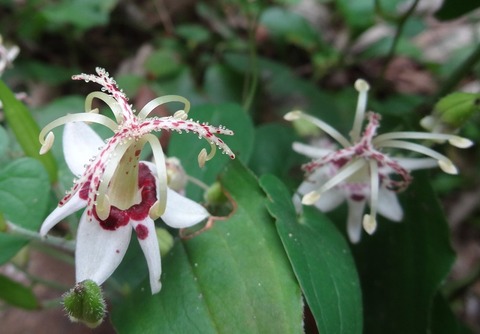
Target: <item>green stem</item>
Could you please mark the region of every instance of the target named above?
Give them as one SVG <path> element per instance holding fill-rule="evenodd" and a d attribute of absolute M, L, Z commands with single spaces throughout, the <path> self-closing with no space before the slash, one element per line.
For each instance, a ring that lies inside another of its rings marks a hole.
<path fill-rule="evenodd" d="M 248 112 L 252 105 L 256 90 L 258 82 L 258 71 L 257 56 L 255 38 L 255 34 L 257 26 L 257 21 L 259 14 L 252 17 L 249 21 L 248 37 L 249 41 L 249 63 L 251 71 L 247 75 L 244 89 L 245 95 L 243 107 L 246 112 Z"/>
<path fill-rule="evenodd" d="M 47 280 L 43 278 L 37 276 L 30 273 L 26 270 L 20 266 L 16 265 L 17 264 L 12 263 L 15 267 L 16 269 L 20 271 L 34 284 L 41 284 L 50 288 L 52 288 L 59 291 L 66 291 L 70 289 L 71 288 L 53 281 Z"/>
<path fill-rule="evenodd" d="M 415 0 L 406 12 L 396 20 L 397 22 L 397 29 L 394 36 L 391 46 L 388 52 L 384 63 L 381 72 L 380 78 L 384 79 L 384 74 L 395 54 L 396 49 L 406 23 L 408 19 L 414 11 L 420 0 Z M 378 13 L 383 13 L 383 10 L 381 9 L 380 0 L 375 0 L 375 7 Z"/>
<path fill-rule="evenodd" d="M 42 308 L 45 309 L 51 309 L 61 307 L 63 302 L 63 298 L 53 298 L 55 299 L 45 300 L 47 301 L 42 301 Z M 69 290 L 68 288 L 67 290 Z"/>
<path fill-rule="evenodd" d="M 74 251 L 75 247 L 75 243 L 73 241 L 69 241 L 62 238 L 51 236 L 47 237 L 43 237 L 37 232 L 32 231 L 19 226 L 7 221 L 7 233 L 10 233 L 14 235 L 18 235 L 26 238 L 30 240 L 39 241 L 46 244 L 68 251 Z"/>

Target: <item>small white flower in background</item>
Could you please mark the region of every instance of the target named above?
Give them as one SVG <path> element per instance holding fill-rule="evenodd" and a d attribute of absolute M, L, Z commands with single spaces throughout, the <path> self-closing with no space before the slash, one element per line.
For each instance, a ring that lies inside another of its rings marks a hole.
<path fill-rule="evenodd" d="M 14 60 L 18 55 L 20 51 L 19 47 L 15 45 L 9 46 L 11 47 L 6 47 L 3 43 L 3 39 L 0 34 L 0 78 L 4 72 L 7 67 L 12 66 Z M 15 95 L 17 99 L 22 100 L 26 99 L 26 94 L 22 92 L 23 93 L 16 93 Z M 3 104 L 0 100 L 0 110 L 3 109 Z"/>
<path fill-rule="evenodd" d="M 159 139 L 150 132 L 165 130 L 192 133 L 207 140 L 212 148 L 208 155 L 204 148 L 199 155 L 199 165 L 214 157 L 216 145 L 233 159 L 234 153 L 216 134 L 234 135 L 231 130 L 187 120 L 189 105 L 187 100 L 179 96 L 165 96 L 152 100 L 136 115 L 126 97 L 117 87 L 115 82 L 103 69 L 97 68 L 98 76 L 82 74 L 72 77 L 77 80 L 92 81 L 101 85 L 104 92 L 93 92 L 86 97 L 86 113 L 71 114 L 61 117 L 47 125 L 40 133 L 41 153 L 47 152 L 53 144 L 54 136 L 51 129 L 64 124 L 63 145 L 65 159 L 70 169 L 78 179 L 74 181 L 74 186 L 60 202 L 58 206 L 46 219 L 41 227 L 40 234 L 44 237 L 52 227 L 69 215 L 86 207 L 79 224 L 76 245 L 76 281 L 80 282 L 89 279 L 100 285 L 110 276 L 120 263 L 127 249 L 134 228 L 148 264 L 152 294 L 159 292 L 161 269 L 159 248 L 153 220 L 161 217 L 166 224 L 175 228 L 185 228 L 200 222 L 210 216 L 206 209 L 167 187 L 168 179 L 166 161 Z M 182 102 L 186 110 L 177 111 L 173 117 L 146 117 L 155 107 L 168 102 Z M 91 110 L 93 98 L 103 100 L 113 111 L 116 121 L 99 114 L 97 109 Z M 109 127 L 115 134 L 104 142 L 85 122 L 98 123 Z M 146 143 L 151 144 L 155 163 L 140 161 L 140 153 Z"/>
<path fill-rule="evenodd" d="M 470 140 L 453 135 L 418 132 L 393 132 L 377 135 L 377 130 L 380 125 L 380 115 L 372 112 L 366 113 L 368 83 L 363 80 L 356 80 L 355 87 L 359 93 L 354 121 L 349 140 L 332 127 L 321 120 L 298 111 L 293 111 L 285 115 L 285 119 L 291 121 L 302 119 L 310 121 L 339 143 L 340 149 L 333 148 L 331 143 L 326 145 L 308 145 L 294 142 L 293 150 L 314 159 L 302 167 L 307 175 L 305 180 L 299 187 L 295 198 L 297 209 L 301 211 L 301 204 L 314 205 L 319 209 L 326 212 L 332 210 L 346 200 L 348 205 L 347 231 L 351 242 L 360 241 L 362 225 L 367 233 L 372 234 L 377 226 L 376 217 L 377 213 L 393 221 L 402 221 L 403 211 L 395 193 L 407 188 L 412 179 L 409 171 L 439 166 L 445 173 L 456 174 L 457 170 L 453 163 L 445 156 L 425 146 L 410 142 L 403 139 L 448 140 L 450 144 L 460 148 L 469 147 L 473 144 Z M 388 148 L 403 149 L 419 153 L 430 158 L 412 158 L 394 157 L 384 152 Z M 370 208 L 370 214 L 363 214 L 368 201 Z M 367 123 L 362 133 L 362 124 L 367 117 Z M 396 174 L 398 178 L 392 179 L 390 174 Z"/>
<path fill-rule="evenodd" d="M 3 44 L 3 39 L 1 35 L 0 36 L 0 76 L 1 76 L 7 67 L 12 65 L 13 61 L 18 55 L 20 51 L 19 47 L 15 45 L 8 47 Z"/>

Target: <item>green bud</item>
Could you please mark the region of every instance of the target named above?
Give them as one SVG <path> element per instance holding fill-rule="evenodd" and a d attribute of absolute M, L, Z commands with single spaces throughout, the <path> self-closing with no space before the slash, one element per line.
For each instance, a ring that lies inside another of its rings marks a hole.
<path fill-rule="evenodd" d="M 100 286 L 91 280 L 86 280 L 76 284 L 77 285 L 68 292 L 63 295 L 63 301 L 64 307 L 69 317 L 72 322 L 81 322 L 91 328 L 95 328 L 101 324 L 106 313 L 106 306 Z"/>
<path fill-rule="evenodd" d="M 208 188 L 204 194 L 204 198 L 208 204 L 213 205 L 219 205 L 224 203 L 227 202 L 227 198 L 226 198 L 221 186 L 220 182 L 216 182 Z"/>
<path fill-rule="evenodd" d="M 321 135 L 322 133 L 321 129 L 319 129 L 316 125 L 309 121 L 302 118 L 300 118 L 292 121 L 292 125 L 295 130 L 299 136 L 304 137 L 316 137 Z"/>
<path fill-rule="evenodd" d="M 171 249 L 173 247 L 174 241 L 173 237 L 172 236 L 166 229 L 162 228 L 156 228 L 156 233 L 159 244 L 161 256 L 165 256 Z"/>
<path fill-rule="evenodd" d="M 437 102 L 434 108 L 434 112 L 421 120 L 421 125 L 426 129 L 433 132 L 444 133 L 455 133 L 471 118 L 475 111 L 480 110 L 480 94 L 467 93 L 459 92 L 455 92 L 444 97 Z"/>

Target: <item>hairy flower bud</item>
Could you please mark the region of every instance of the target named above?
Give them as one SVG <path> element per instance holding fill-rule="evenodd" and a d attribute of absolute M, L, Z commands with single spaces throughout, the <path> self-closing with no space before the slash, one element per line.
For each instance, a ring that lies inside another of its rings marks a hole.
<path fill-rule="evenodd" d="M 63 303 L 66 311 L 71 321 L 76 322 L 81 322 L 91 328 L 95 328 L 101 324 L 106 314 L 106 306 L 100 286 L 91 280 L 86 280 L 76 284 L 71 290 L 63 295 Z"/>

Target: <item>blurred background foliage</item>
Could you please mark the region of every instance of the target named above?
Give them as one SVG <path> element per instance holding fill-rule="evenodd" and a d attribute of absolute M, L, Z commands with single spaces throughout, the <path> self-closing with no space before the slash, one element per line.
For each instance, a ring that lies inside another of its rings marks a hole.
<path fill-rule="evenodd" d="M 193 105 L 193 118 L 223 124 L 235 130 L 232 145 L 242 163 L 261 179 L 261 186 L 267 194 L 291 194 L 303 178 L 299 166 L 306 160 L 291 150 L 291 142 L 305 138 L 305 132 L 283 121 L 282 116 L 289 111 L 299 109 L 321 118 L 344 133 L 350 129 L 357 96 L 352 83 L 362 77 L 372 85 L 369 108 L 383 115 L 382 130 L 420 130 L 419 119 L 433 111 L 439 99 L 454 91 L 480 93 L 480 53 L 480 5 L 478 1 L 296 0 L 261 1 L 253 0 L 198 1 L 190 0 L 103 0 L 0 0 L 0 30 L 4 43 L 18 45 L 21 51 L 13 66 L 6 70 L 2 78 L 14 92 L 27 92 L 26 102 L 40 127 L 63 114 L 83 111 L 83 98 L 93 88 L 70 80 L 72 74 L 91 73 L 96 66 L 107 68 L 138 109 L 155 96 L 170 94 L 184 95 Z M 461 174 L 454 176 L 434 171 L 416 174 L 415 188 L 400 197 L 413 224 L 394 225 L 386 222 L 377 234 L 350 248 L 360 280 L 363 300 L 363 327 L 365 333 L 459 333 L 480 331 L 480 210 L 480 151 L 477 145 L 463 152 L 451 148 L 445 152 L 460 168 Z M 4 117 L 0 113 L 0 211 L 23 226 L 21 221 L 32 219 L 25 225 L 34 231 L 56 204 L 57 194 L 70 188 L 72 177 L 62 157 L 61 144 L 53 147 L 60 183 L 54 190 L 47 190 L 48 174 L 38 162 L 24 154 Z M 0 234 L 0 265 L 9 262 L 15 269 L 4 266 L 0 277 L 0 298 L 5 301 L 2 318 L 13 327 L 17 315 L 8 308 L 8 304 L 25 309 L 38 309 L 40 305 L 32 291 L 39 295 L 53 296 L 31 288 L 43 283 L 41 276 L 29 276 L 30 261 L 47 261 L 42 256 L 17 253 L 28 242 L 24 239 Z M 200 172 L 191 153 L 183 148 L 196 145 L 173 135 L 161 137 L 165 144 L 170 143 L 167 153 L 181 157 L 187 171 L 210 185 L 227 164 L 225 159 Z M 126 301 L 113 298 L 113 326 L 129 328 L 124 322 L 139 302 L 138 296 L 128 295 Z M 472 102 L 472 115 L 458 131 L 478 144 L 480 133 L 477 99 Z M 20 210 L 8 195 L 12 187 L 43 200 Z M 339 228 L 336 233 L 323 226 L 314 232 L 328 231 L 342 245 L 338 231 L 343 232 L 345 207 L 327 215 Z M 307 295 L 304 316 L 306 332 L 316 332 L 310 311 L 321 308 L 322 301 L 309 299 Z M 144 277 L 127 278 L 128 267 L 119 267 L 117 281 L 130 281 L 129 291 L 138 287 Z M 257 191 L 258 184 L 239 166 L 240 172 L 227 172 Z M 290 260 L 303 251 L 285 242 L 285 232 L 279 224 L 278 231 Z M 267 208 L 279 223 L 292 212 L 279 213 L 275 201 Z M 197 186 L 188 189 L 191 198 L 202 199 L 202 192 Z M 182 258 L 183 244 L 177 242 L 175 256 Z M 134 262 L 138 248 L 133 248 L 126 257 Z M 432 208 L 431 212 L 415 205 L 421 202 Z M 109 333 L 112 325 L 107 323 L 101 330 Z M 309 251 L 324 252 L 325 248 L 319 246 Z M 44 317 L 55 319 L 55 315 L 39 312 Z M 309 220 L 322 220 L 311 212 Z M 21 276 L 10 280 L 12 270 Z M 18 291 L 14 297 L 1 291 Z M 18 280 L 28 280 L 31 284 L 19 285 Z M 308 232 L 303 232 L 306 242 L 311 242 Z M 277 183 L 278 179 L 287 186 L 284 190 Z M 26 175 L 32 180 L 28 183 L 21 180 Z M 142 312 L 149 314 L 148 304 Z M 206 243 L 199 237 L 196 244 Z"/>

